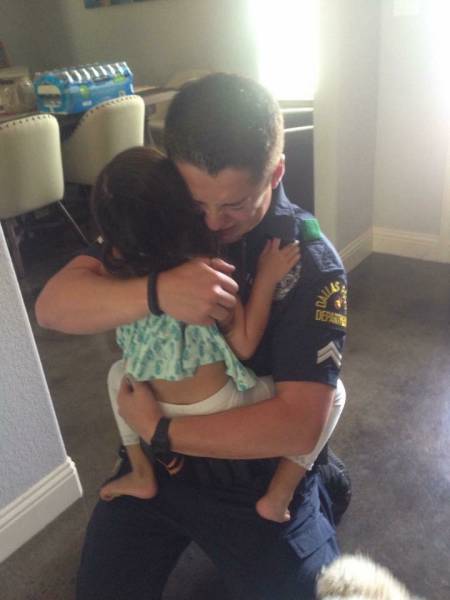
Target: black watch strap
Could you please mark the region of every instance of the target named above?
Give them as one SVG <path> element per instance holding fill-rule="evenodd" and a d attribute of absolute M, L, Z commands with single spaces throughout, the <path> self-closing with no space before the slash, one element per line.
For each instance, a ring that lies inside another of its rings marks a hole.
<path fill-rule="evenodd" d="M 159 305 L 157 293 L 157 282 L 158 272 L 152 272 L 148 274 L 147 291 L 147 300 L 148 306 L 152 315 L 159 316 L 164 314 Z"/>
<path fill-rule="evenodd" d="M 165 454 L 169 453 L 171 449 L 170 442 L 168 434 L 168 430 L 170 425 L 171 419 L 163 416 L 160 419 L 156 427 L 153 437 L 151 438 L 150 445 L 153 454 Z"/>

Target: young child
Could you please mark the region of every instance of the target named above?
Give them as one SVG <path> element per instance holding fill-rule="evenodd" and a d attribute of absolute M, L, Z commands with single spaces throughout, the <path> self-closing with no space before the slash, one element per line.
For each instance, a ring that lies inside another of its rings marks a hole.
<path fill-rule="evenodd" d="M 280 240 L 270 240 L 261 254 L 250 297 L 245 307 L 238 301 L 233 317 L 224 327 L 223 335 L 217 325 L 205 326 L 187 325 L 167 315 L 157 316 L 152 315 L 117 329 L 117 341 L 123 352 L 125 369 L 131 380 L 148 382 L 165 415 L 169 417 L 210 414 L 273 397 L 274 387 L 271 378 L 258 378 L 238 360 L 248 358 L 254 353 L 267 325 L 273 295 L 277 284 L 299 261 L 300 255 L 298 242 L 280 248 Z M 171 162 L 152 148 L 138 147 L 121 153 L 109 163 L 98 177 L 92 196 L 92 210 L 103 240 L 103 261 L 107 272 L 120 277 L 143 276 L 173 268 L 192 258 L 217 256 L 217 245 L 213 235 L 206 226 L 202 216 L 194 206 L 184 182 Z M 332 409 L 318 443 L 311 454 L 281 460 L 265 496 L 258 501 L 256 508 L 261 517 L 282 522 L 290 519 L 288 507 L 298 483 L 313 463 L 331 434 L 343 408 L 345 393 L 342 386 L 337 391 Z M 116 399 L 118 390 L 110 390 L 114 412 L 123 443 L 126 447 L 132 469 L 130 473 L 103 486 L 99 495 L 105 501 L 124 494 L 144 499 L 153 497 L 157 492 L 157 483 L 152 466 L 140 446 L 139 439 L 118 414 Z"/>

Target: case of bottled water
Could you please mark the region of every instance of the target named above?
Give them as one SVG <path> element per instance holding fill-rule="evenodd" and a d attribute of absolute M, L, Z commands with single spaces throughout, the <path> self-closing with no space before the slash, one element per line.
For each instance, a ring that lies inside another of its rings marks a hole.
<path fill-rule="evenodd" d="M 104 101 L 125 95 L 134 94 L 133 81 L 133 75 L 126 62 L 117 62 L 115 63 L 97 63 L 48 71 L 36 74 L 33 83 L 37 99 L 37 109 L 41 112 L 67 114 L 83 112 Z"/>

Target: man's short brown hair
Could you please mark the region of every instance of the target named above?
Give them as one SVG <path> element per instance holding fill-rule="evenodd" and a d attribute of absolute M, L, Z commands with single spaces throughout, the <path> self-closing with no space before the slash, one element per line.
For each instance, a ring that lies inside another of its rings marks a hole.
<path fill-rule="evenodd" d="M 248 169 L 252 174 L 254 181 L 258 182 L 272 173 L 276 166 L 283 150 L 283 121 L 279 104 L 265 88 L 253 80 L 237 75 L 222 73 L 215 73 L 184 85 L 172 102 L 167 115 L 165 127 L 165 145 L 169 158 L 178 162 L 186 162 L 205 170 L 211 175 L 215 175 L 225 168 L 235 168 Z"/>

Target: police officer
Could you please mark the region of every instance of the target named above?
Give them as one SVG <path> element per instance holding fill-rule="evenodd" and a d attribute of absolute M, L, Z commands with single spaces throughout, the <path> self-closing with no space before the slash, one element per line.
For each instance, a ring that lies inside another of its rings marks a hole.
<path fill-rule="evenodd" d="M 150 308 L 153 313 L 165 312 L 185 322 L 207 324 L 223 318 L 233 308 L 237 285 L 231 277 L 234 269 L 244 300 L 255 272 L 257 259 L 268 237 L 301 240 L 302 262 L 278 285 L 266 333 L 249 365 L 260 375 L 273 375 L 277 396 L 262 403 L 212 415 L 169 420 L 161 416 L 146 387 L 122 384 L 119 399 L 122 416 L 135 428 L 156 458 L 175 452 L 187 455 L 182 467 L 174 477 L 158 462 L 160 493 L 149 502 L 127 497 L 97 504 L 88 527 L 78 581 L 78 600 L 116 598 L 159 599 L 170 571 L 189 542 L 194 540 L 206 551 L 221 572 L 233 598 L 256 600 L 313 598 L 316 574 L 338 554 L 329 497 L 316 470 L 303 479 L 290 507 L 291 521 L 282 524 L 266 521 L 257 515 L 254 504 L 265 490 L 275 467 L 274 457 L 307 453 L 314 447 L 329 410 L 340 370 L 346 323 L 346 279 L 336 251 L 321 233 L 316 219 L 287 200 L 281 182 L 284 173 L 282 117 L 277 103 L 260 84 L 235 75 L 214 74 L 185 86 L 172 102 L 166 122 L 166 146 L 169 155 L 175 162 L 209 228 L 215 231 L 227 253 L 227 261 L 196 259 L 169 271 L 138 280 L 116 281 L 107 276 L 99 260 L 92 256 L 78 256 L 48 283 L 38 300 L 36 311 L 40 324 L 71 332 L 97 332 L 145 316 Z M 125 457 L 117 475 L 121 475 L 129 468 Z"/>

